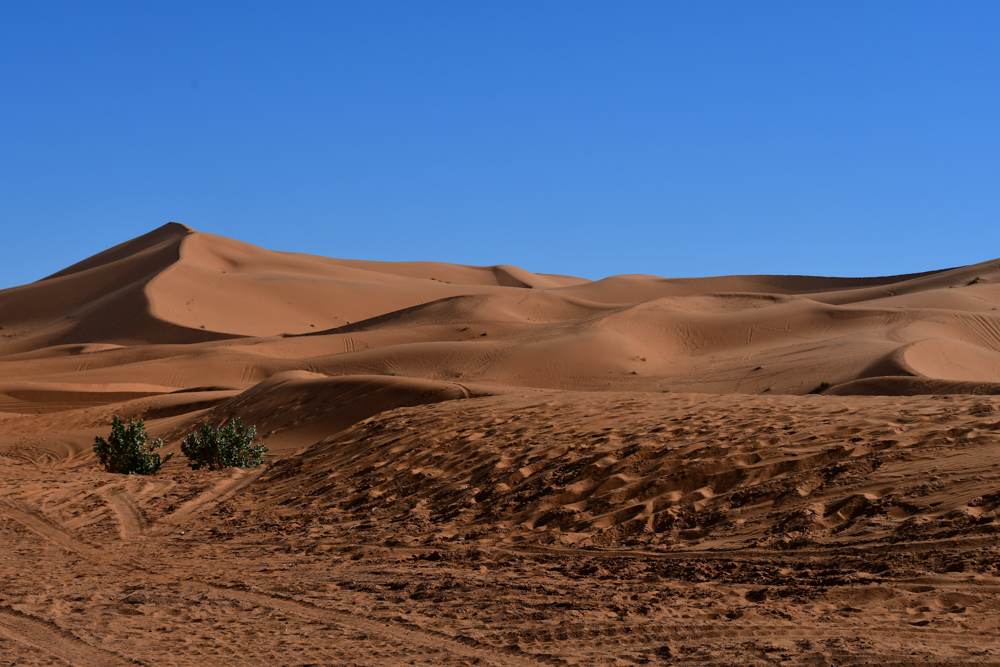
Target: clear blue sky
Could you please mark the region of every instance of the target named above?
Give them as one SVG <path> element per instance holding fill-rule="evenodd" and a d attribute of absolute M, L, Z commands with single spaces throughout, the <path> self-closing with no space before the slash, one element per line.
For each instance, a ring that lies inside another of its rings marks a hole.
<path fill-rule="evenodd" d="M 746 273 L 881 275 L 949 267 L 1000 256 L 1000 2 L 833 1 L 539 2 L 301 2 L 55 2 L 41 0 L 0 4 L 0 288 L 28 282 L 171 220 L 266 247 L 346 258 L 517 264 L 528 269 L 598 278 L 620 272 L 686 276 Z"/>

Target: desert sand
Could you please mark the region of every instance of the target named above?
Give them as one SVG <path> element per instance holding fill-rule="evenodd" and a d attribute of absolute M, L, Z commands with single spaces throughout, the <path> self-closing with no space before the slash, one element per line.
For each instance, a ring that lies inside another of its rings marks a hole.
<path fill-rule="evenodd" d="M 1000 664 L 1000 261 L 892 278 L 733 276 L 692 280 L 629 274 L 593 281 L 512 267 L 356 261 L 270 251 L 171 223 L 36 282 L 0 292 L 0 662 L 23 665 L 849 665 Z M 269 448 L 264 465 L 244 470 L 192 471 L 178 455 L 153 476 L 109 474 L 100 469 L 92 447 L 116 415 L 139 418 L 175 454 L 187 432 L 237 416 L 256 426 Z"/>

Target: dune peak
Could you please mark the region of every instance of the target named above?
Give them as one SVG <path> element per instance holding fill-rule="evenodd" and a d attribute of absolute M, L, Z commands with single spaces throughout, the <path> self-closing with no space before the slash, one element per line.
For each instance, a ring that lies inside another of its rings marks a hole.
<path fill-rule="evenodd" d="M 170 221 L 153 231 L 169 231 L 180 234 L 188 234 L 198 231 L 189 226 L 175 221 Z"/>

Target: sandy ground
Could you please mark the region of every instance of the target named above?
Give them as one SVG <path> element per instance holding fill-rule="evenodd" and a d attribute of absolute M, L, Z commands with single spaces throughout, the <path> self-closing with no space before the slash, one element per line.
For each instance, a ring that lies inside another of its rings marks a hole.
<path fill-rule="evenodd" d="M 355 262 L 268 251 L 171 224 L 34 284 L 0 293 L 0 665 L 263 665 L 1000 664 L 1000 361 L 1000 263 L 892 278 L 729 277 L 683 281 L 628 275 L 594 282 L 503 267 Z M 113 475 L 98 468 L 91 446 L 115 415 L 140 417 L 171 453 L 198 424 L 239 416 L 256 425 L 270 447 L 265 465 L 248 470 L 191 471 L 178 456 L 153 477 Z"/>

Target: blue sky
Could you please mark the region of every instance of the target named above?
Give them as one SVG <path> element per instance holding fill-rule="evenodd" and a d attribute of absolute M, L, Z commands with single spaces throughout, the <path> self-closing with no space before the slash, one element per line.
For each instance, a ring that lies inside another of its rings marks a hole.
<path fill-rule="evenodd" d="M 40 0 L 0 5 L 0 216 L 0 288 L 29 282 L 171 220 L 273 249 L 348 258 L 518 265 L 534 271 L 600 277 L 620 273 L 690 276 L 749 273 L 883 275 L 950 267 L 1000 257 L 1000 2 L 589 2 L 584 0 L 531 2 L 55 2 Z"/>

